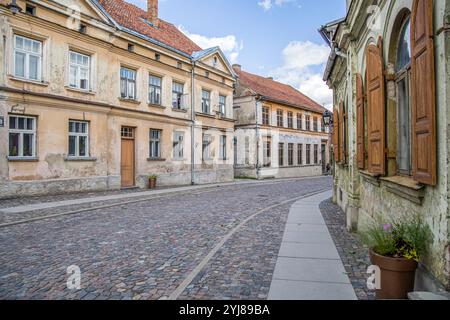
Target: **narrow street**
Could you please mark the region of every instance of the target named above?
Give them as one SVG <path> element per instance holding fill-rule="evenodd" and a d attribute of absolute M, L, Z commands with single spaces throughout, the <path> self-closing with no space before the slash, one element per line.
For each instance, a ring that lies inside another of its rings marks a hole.
<path fill-rule="evenodd" d="M 303 197 L 331 190 L 331 177 L 239 183 L 218 187 L 201 188 L 183 192 L 161 194 L 151 199 L 124 199 L 50 208 L 18 213 L 2 213 L 0 239 L 0 299 L 267 299 L 289 212 L 292 204 Z M 81 290 L 67 290 L 67 268 L 74 265 L 81 269 Z M 76 195 L 41 199 L 48 202 L 80 198 Z M 5 201 L 0 204 L 3 209 L 23 205 L 10 200 Z M 12 225 L 4 224 L 44 217 L 48 218 Z M 76 213 L 81 207 L 87 210 Z M 70 211 L 71 215 L 59 215 Z"/>

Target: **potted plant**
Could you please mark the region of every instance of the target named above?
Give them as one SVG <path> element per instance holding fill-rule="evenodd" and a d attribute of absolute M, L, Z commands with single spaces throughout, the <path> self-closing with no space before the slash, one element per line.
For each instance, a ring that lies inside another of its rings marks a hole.
<path fill-rule="evenodd" d="M 158 175 L 150 175 L 149 178 L 149 189 L 153 189 L 156 188 L 157 176 Z"/>
<path fill-rule="evenodd" d="M 384 222 L 378 221 L 368 226 L 362 233 L 362 240 L 369 246 L 371 263 L 380 268 L 381 288 L 376 290 L 376 299 L 407 299 L 408 293 L 414 291 L 415 273 L 420 259 L 432 239 L 431 231 L 428 226 L 424 224 L 421 218 L 417 216 L 404 216 L 403 216 L 389 222 Z"/>

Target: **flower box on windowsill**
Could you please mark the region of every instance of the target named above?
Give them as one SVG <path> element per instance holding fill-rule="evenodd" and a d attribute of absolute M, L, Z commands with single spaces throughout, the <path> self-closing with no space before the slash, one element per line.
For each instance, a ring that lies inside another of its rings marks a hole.
<path fill-rule="evenodd" d="M 95 157 L 78 157 L 66 156 L 64 160 L 67 161 L 84 162 L 82 161 L 89 162 L 93 162 L 97 161 L 97 158 Z"/>
<path fill-rule="evenodd" d="M 10 162 L 38 162 L 39 160 L 39 158 L 37 157 L 16 157 L 8 156 L 7 159 Z"/>

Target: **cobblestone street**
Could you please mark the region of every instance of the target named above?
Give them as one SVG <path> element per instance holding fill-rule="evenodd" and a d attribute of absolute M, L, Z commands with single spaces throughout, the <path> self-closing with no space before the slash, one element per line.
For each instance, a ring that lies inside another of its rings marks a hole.
<path fill-rule="evenodd" d="M 331 177 L 271 181 L 240 184 L 162 195 L 153 199 L 69 215 L 0 228 L 0 299 L 18 299 L 267 299 L 268 293 L 290 206 L 303 196 L 331 189 Z M 67 290 L 67 266 L 78 265 L 81 270 L 81 290 Z M 21 213 L 27 218 L 80 209 L 76 206 Z M 8 200 L 6 207 L 23 204 Z M 2 217 L 3 221 L 14 221 L 18 218 Z M 95 203 L 100 206 L 108 203 Z M 96 207 L 90 203 L 89 208 Z"/>

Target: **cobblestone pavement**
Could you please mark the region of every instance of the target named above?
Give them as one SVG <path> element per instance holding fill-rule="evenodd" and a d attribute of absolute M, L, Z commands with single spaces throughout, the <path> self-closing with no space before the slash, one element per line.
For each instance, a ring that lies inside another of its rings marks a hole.
<path fill-rule="evenodd" d="M 173 194 L 141 202 L 23 224 L 0 229 L 0 299 L 159 299 L 169 297 L 208 254 L 227 234 L 243 221 L 255 213 L 275 205 L 274 209 L 264 211 L 248 222 L 225 243 L 181 294 L 179 298 L 196 299 L 267 299 L 268 292 L 290 205 L 299 197 L 331 187 L 331 178 L 326 177 L 293 181 L 227 186 L 210 190 Z M 69 265 L 78 265 L 81 270 L 81 290 L 68 290 L 66 284 Z"/>
<path fill-rule="evenodd" d="M 368 253 L 368 248 L 363 245 L 358 238 L 358 236 L 349 232 L 346 227 L 346 219 L 343 211 L 329 199 L 320 204 L 320 209 L 336 246 L 339 254 L 353 286 L 358 299 L 363 300 L 375 300 L 375 292 L 368 290 L 366 282 L 368 276 L 366 273 L 368 266 L 371 265 Z"/>

